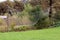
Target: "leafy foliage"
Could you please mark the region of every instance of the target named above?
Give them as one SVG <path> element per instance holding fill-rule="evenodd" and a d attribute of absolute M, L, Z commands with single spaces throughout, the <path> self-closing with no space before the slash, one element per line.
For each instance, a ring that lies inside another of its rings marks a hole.
<path fill-rule="evenodd" d="M 30 19 L 32 22 L 35 22 L 39 20 L 41 12 L 39 11 L 41 11 L 40 6 L 34 6 L 36 7 L 32 8 L 33 9 L 29 11 Z"/>

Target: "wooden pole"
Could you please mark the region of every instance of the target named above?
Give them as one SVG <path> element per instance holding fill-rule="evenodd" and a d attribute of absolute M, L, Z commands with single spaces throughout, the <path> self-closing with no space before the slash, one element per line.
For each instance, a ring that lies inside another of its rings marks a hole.
<path fill-rule="evenodd" d="M 49 18 L 53 17 L 52 16 L 52 0 L 50 0 L 50 4 L 49 2 L 50 7 Z"/>
<path fill-rule="evenodd" d="M 49 17 L 51 26 L 53 25 L 53 19 L 52 14 L 53 16 L 52 9 L 53 4 L 52 6 L 53 3 L 53 0 L 50 0 L 49 6 L 50 5 Z"/>

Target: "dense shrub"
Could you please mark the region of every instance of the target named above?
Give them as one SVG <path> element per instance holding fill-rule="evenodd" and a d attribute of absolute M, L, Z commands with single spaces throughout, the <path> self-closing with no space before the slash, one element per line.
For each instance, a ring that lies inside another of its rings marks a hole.
<path fill-rule="evenodd" d="M 15 31 L 22 31 L 31 30 L 33 28 L 31 26 L 27 26 L 23 25 L 25 26 L 22 25 L 21 26 L 17 26 L 13 27 L 14 28 L 10 30 Z"/>
<path fill-rule="evenodd" d="M 37 6 L 33 8 L 31 8 L 33 9 L 29 11 L 30 19 L 32 22 L 35 22 L 39 20 L 41 11 L 39 4 L 38 6 Z"/>
<path fill-rule="evenodd" d="M 54 21 L 50 20 L 48 16 L 46 15 L 43 14 L 45 13 L 42 13 L 41 7 L 38 5 L 36 6 L 31 10 L 30 11 L 29 13 L 31 17 L 30 17 L 32 21 L 33 23 L 33 21 L 37 21 L 36 24 L 34 26 L 37 28 L 35 29 L 47 28 L 53 24 L 52 22 Z M 33 19 L 32 17 L 33 15 Z M 39 20 L 37 20 L 37 19 L 38 19 Z"/>
<path fill-rule="evenodd" d="M 48 19 L 50 18 L 41 18 L 43 19 L 39 19 L 35 26 L 37 29 L 47 28 L 51 26 L 52 25 L 52 21 L 50 20 Z"/>

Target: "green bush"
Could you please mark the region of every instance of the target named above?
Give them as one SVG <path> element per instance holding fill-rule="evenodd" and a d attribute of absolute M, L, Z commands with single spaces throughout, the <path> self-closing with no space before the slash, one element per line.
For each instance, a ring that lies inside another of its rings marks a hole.
<path fill-rule="evenodd" d="M 35 26 L 37 29 L 47 28 L 51 26 L 53 23 L 52 22 L 54 21 L 50 20 L 48 19 L 50 18 L 45 18 L 44 20 L 43 18 L 39 20 L 38 21 Z"/>
<path fill-rule="evenodd" d="M 53 20 L 50 20 L 49 17 L 50 16 L 44 15 L 46 13 L 42 13 L 41 7 L 38 5 L 34 7 L 29 13 L 31 15 L 30 20 L 31 18 L 32 22 L 36 20 L 38 21 L 37 22 L 34 26 L 37 28 L 35 29 L 47 28 L 52 25 L 53 25 Z M 40 20 L 37 20 L 38 18 Z"/>
<path fill-rule="evenodd" d="M 17 31 L 24 31 L 32 29 L 31 28 L 31 26 L 25 26 L 21 25 L 23 26 L 18 26 L 14 27 L 14 29 L 12 30 Z"/>
<path fill-rule="evenodd" d="M 35 22 L 39 19 L 41 15 L 40 16 L 41 12 L 41 8 L 40 10 L 41 7 L 38 5 L 36 6 L 33 8 L 31 8 L 33 9 L 29 11 L 30 20 L 33 22 Z"/>

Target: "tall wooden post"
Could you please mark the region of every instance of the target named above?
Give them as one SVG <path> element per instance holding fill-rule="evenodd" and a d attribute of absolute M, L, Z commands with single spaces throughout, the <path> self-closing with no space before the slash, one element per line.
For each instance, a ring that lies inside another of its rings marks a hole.
<path fill-rule="evenodd" d="M 49 18 L 53 17 L 52 16 L 52 0 L 50 0 L 50 4 L 49 2 L 50 7 Z"/>
<path fill-rule="evenodd" d="M 49 2 L 50 7 L 49 16 L 50 23 L 51 27 L 53 25 L 53 21 L 52 14 L 53 16 L 52 9 L 53 4 L 52 6 L 53 3 L 53 0 L 50 0 L 50 4 Z"/>

